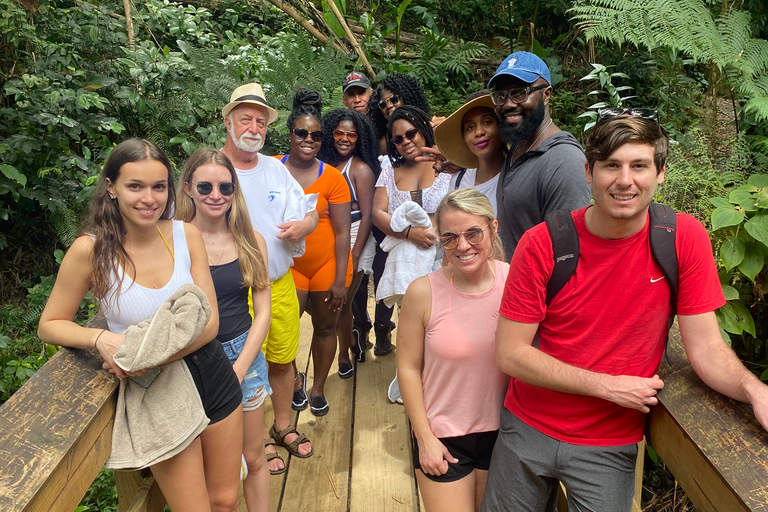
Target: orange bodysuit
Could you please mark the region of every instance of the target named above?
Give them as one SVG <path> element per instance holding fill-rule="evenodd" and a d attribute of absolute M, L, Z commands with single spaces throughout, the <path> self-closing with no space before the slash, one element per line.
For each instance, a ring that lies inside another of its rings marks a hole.
<path fill-rule="evenodd" d="M 335 236 L 331 222 L 329 208 L 329 204 L 337 204 L 350 203 L 351 199 L 349 188 L 345 179 L 340 171 L 334 167 L 321 162 L 319 176 L 313 184 L 303 191 L 307 194 L 318 194 L 316 210 L 320 218 L 318 224 L 314 231 L 305 237 L 305 251 L 303 256 L 294 259 L 294 265 L 291 269 L 295 283 L 296 288 L 300 290 L 319 291 L 325 292 L 329 290 L 336 277 Z M 347 263 L 345 286 L 349 286 L 353 277 L 351 251 Z M 288 155 L 278 155 L 276 157 L 284 163 Z"/>

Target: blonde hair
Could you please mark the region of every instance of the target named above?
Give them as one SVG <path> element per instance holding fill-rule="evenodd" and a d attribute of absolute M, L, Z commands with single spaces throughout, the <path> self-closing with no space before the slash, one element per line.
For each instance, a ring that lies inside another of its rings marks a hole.
<path fill-rule="evenodd" d="M 443 198 L 437 208 L 435 214 L 436 224 L 438 235 L 442 231 L 440 226 L 442 214 L 450 210 L 457 210 L 485 218 L 490 227 L 490 231 L 492 238 L 491 258 L 494 259 L 504 261 L 505 257 L 504 249 L 496 228 L 494 228 L 492 223 L 496 218 L 491 204 L 488 198 L 483 194 L 475 189 L 467 188 L 461 188 L 449 192 Z"/>
<path fill-rule="evenodd" d="M 239 266 L 243 279 L 242 287 L 261 289 L 269 285 L 269 279 L 266 262 L 264 256 L 259 249 L 242 191 L 241 191 L 235 169 L 228 157 L 219 151 L 211 148 L 202 148 L 193 153 L 187 161 L 182 174 L 177 192 L 176 209 L 175 218 L 187 222 L 192 221 L 196 214 L 196 207 L 192 198 L 184 192 L 184 183 L 190 183 L 195 171 L 202 165 L 210 164 L 221 165 L 229 170 L 234 187 L 234 192 L 231 206 L 226 215 L 227 224 L 233 236 L 238 250 Z"/>

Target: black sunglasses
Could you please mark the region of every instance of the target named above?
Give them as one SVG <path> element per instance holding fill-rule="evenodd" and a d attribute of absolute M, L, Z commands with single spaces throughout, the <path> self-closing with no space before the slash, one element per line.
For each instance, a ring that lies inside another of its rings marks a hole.
<path fill-rule="evenodd" d="M 195 184 L 197 192 L 202 195 L 207 195 L 212 193 L 214 186 L 211 182 L 201 181 Z M 224 196 L 231 196 L 234 192 L 235 186 L 233 182 L 226 181 L 218 184 L 218 189 L 220 193 Z"/>
<path fill-rule="evenodd" d="M 490 96 L 493 104 L 497 106 L 502 106 L 509 99 L 514 103 L 518 104 L 523 103 L 528 99 L 530 93 L 549 87 L 549 84 L 532 87 L 526 87 L 522 89 L 506 90 L 494 91 L 490 93 Z"/>
<path fill-rule="evenodd" d="M 411 141 L 413 141 L 419 133 L 417 129 L 413 127 L 413 129 L 406 131 L 404 135 L 398 135 L 391 138 L 390 140 L 395 146 L 399 146 L 403 143 L 406 138 Z"/>
<path fill-rule="evenodd" d="M 301 128 L 297 128 L 292 130 L 296 140 L 300 142 L 306 139 L 308 136 L 312 138 L 313 141 L 317 142 L 321 142 L 323 137 L 323 132 L 319 130 L 310 132 L 308 130 Z"/>
<path fill-rule="evenodd" d="M 625 114 L 659 122 L 658 112 L 654 109 L 644 108 L 605 108 L 598 111 L 598 118 L 601 120 L 617 117 Z"/>
<path fill-rule="evenodd" d="M 464 232 L 456 233 L 447 232 L 442 234 L 439 238 L 440 243 L 444 249 L 451 250 L 455 249 L 459 243 L 460 237 L 463 236 L 468 243 L 473 246 L 482 242 L 484 238 L 484 231 L 490 226 L 486 226 L 485 228 L 474 227 Z"/>
<path fill-rule="evenodd" d="M 399 102 L 400 98 L 397 94 L 393 94 L 386 99 L 382 99 L 378 102 L 378 106 L 380 110 L 382 110 L 386 108 L 388 103 L 392 103 L 393 105 Z"/>

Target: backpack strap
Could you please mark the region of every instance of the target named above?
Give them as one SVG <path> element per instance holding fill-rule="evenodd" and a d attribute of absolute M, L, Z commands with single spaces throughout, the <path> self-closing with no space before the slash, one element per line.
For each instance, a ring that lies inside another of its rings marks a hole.
<path fill-rule="evenodd" d="M 668 321 L 668 329 L 665 341 L 665 349 L 668 344 L 669 332 L 673 324 L 676 313 L 676 304 L 678 292 L 679 269 L 675 243 L 676 235 L 676 212 L 668 206 L 656 203 L 651 203 L 649 208 L 650 216 L 650 223 L 649 236 L 652 255 L 657 264 L 661 267 L 670 288 L 670 298 L 671 312 Z"/>
<path fill-rule="evenodd" d="M 467 171 L 466 167 L 465 169 L 461 169 L 458 173 L 456 182 L 454 190 L 455 190 L 459 189 L 463 178 Z"/>
<path fill-rule="evenodd" d="M 554 261 L 553 273 L 547 285 L 546 305 L 548 305 L 576 271 L 579 258 L 579 238 L 570 212 L 567 208 L 546 214 L 545 219 L 553 245 Z"/>

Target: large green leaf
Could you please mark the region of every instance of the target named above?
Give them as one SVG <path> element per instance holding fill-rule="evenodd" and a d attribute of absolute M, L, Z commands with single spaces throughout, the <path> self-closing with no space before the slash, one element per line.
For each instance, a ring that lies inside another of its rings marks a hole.
<path fill-rule="evenodd" d="M 721 197 L 713 197 L 708 200 L 716 207 L 732 208 L 732 204 L 726 199 Z"/>
<path fill-rule="evenodd" d="M 746 244 L 746 251 L 743 259 L 738 266 L 739 270 L 753 282 L 754 282 L 756 277 L 763 268 L 764 264 L 764 258 L 763 251 L 754 243 Z"/>
<path fill-rule="evenodd" d="M 768 188 L 768 174 L 754 174 L 749 177 L 747 181 L 750 185 L 760 189 Z"/>
<path fill-rule="evenodd" d="M 735 204 L 739 204 L 743 202 L 754 201 L 754 193 L 757 189 L 755 187 L 748 185 L 742 185 L 737 189 L 733 191 L 729 194 L 729 201 Z"/>
<path fill-rule="evenodd" d="M 760 215 L 757 215 L 746 222 L 745 227 L 748 234 L 766 246 L 768 246 L 768 215 L 764 214 Z"/>
<path fill-rule="evenodd" d="M 336 35 L 341 38 L 345 37 L 345 30 L 329 6 L 327 0 L 322 0 L 323 18 Z M 346 4 L 343 0 L 339 0 L 335 2 L 340 13 L 344 16 L 346 9 Z M 329 0 L 334 1 L 336 0 Z"/>
<path fill-rule="evenodd" d="M 739 322 L 738 317 L 733 308 L 732 302 L 728 302 L 715 312 L 721 328 L 726 331 L 734 334 L 741 335 L 743 331 L 743 328 Z"/>
<path fill-rule="evenodd" d="M 749 310 L 741 300 L 736 300 L 729 303 L 733 306 L 733 311 L 737 317 L 737 321 L 740 325 L 743 331 L 746 331 L 754 337 L 756 333 L 754 321 Z"/>
<path fill-rule="evenodd" d="M 720 256 L 726 269 L 730 270 L 738 265 L 743 261 L 745 254 L 745 243 L 737 237 L 732 237 L 722 244 L 720 251 Z"/>
<path fill-rule="evenodd" d="M 733 286 L 723 284 L 721 285 L 724 296 L 726 300 L 735 300 L 739 298 L 739 293 Z"/>
<path fill-rule="evenodd" d="M 20 172 L 14 167 L 10 165 L 6 164 L 0 164 L 0 170 L 7 178 L 16 182 L 23 187 L 25 186 L 27 181 L 27 177 Z"/>
<path fill-rule="evenodd" d="M 728 207 L 719 207 L 714 210 L 711 215 L 712 230 L 715 231 L 723 227 L 738 225 L 744 220 L 744 213 L 736 209 L 732 205 Z"/>

